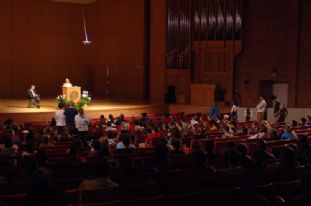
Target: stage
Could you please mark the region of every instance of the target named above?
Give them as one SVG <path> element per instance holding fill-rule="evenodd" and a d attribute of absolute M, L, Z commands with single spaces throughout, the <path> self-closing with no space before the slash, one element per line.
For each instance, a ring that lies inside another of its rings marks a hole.
<path fill-rule="evenodd" d="M 129 101 L 105 100 L 95 100 L 91 102 L 91 104 L 86 107 L 85 110 L 86 115 L 91 118 L 98 118 L 102 114 L 106 116 L 112 114 L 115 116 L 120 115 L 122 112 L 126 117 L 142 115 L 140 114 L 144 112 L 150 114 L 159 114 L 168 112 L 169 106 L 163 103 L 153 103 L 141 101 Z M 2 99 L 0 102 L 0 122 L 4 122 L 8 118 L 13 118 L 14 121 L 18 123 L 33 122 L 43 122 L 50 121 L 54 116 L 57 106 L 55 99 L 41 99 L 41 109 L 27 107 L 27 100 L 23 99 Z"/>

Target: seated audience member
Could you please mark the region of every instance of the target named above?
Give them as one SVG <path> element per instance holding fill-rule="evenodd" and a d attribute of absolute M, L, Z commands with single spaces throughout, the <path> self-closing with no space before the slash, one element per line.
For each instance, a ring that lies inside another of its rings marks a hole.
<path fill-rule="evenodd" d="M 248 148 L 246 144 L 239 143 L 236 148 L 239 153 L 240 153 L 241 157 L 241 164 L 244 168 L 248 168 L 251 167 L 252 163 L 252 159 L 250 155 L 248 153 Z"/>
<path fill-rule="evenodd" d="M 300 121 L 299 125 L 306 125 L 307 119 L 303 117 L 300 119 Z"/>
<path fill-rule="evenodd" d="M 124 121 L 121 121 L 120 126 L 121 133 L 128 133 L 130 130 L 130 125 L 126 120 L 122 120 Z"/>
<path fill-rule="evenodd" d="M 175 154 L 183 154 L 182 141 L 180 138 L 175 138 L 177 137 L 173 138 L 172 139 L 170 144 L 172 147 L 172 153 Z"/>
<path fill-rule="evenodd" d="M 125 122 L 125 119 L 124 114 L 119 114 L 121 115 L 117 117 L 115 121 L 116 126 L 117 125 L 120 125 L 124 120 Z"/>
<path fill-rule="evenodd" d="M 297 136 L 293 130 L 291 125 L 287 124 L 286 125 L 284 129 L 283 133 L 281 137 L 284 139 L 290 139 L 297 138 Z"/>
<path fill-rule="evenodd" d="M 61 103 L 58 104 L 58 109 L 55 113 L 55 117 L 57 132 L 57 134 L 61 135 L 63 131 L 63 129 L 66 125 L 66 116 L 64 114 L 65 110 L 64 109 L 64 105 Z"/>
<path fill-rule="evenodd" d="M 274 168 L 275 176 L 275 181 L 290 180 L 294 178 L 296 174 L 296 170 L 300 165 L 297 159 L 296 153 L 295 152 L 292 148 L 288 147 L 286 147 L 281 150 L 280 164 L 278 165 Z"/>
<path fill-rule="evenodd" d="M 298 126 L 298 122 L 296 120 L 292 120 L 290 124 L 293 128 L 294 127 Z"/>
<path fill-rule="evenodd" d="M 214 175 L 216 171 L 214 167 L 207 166 L 206 163 L 206 154 L 202 151 L 195 151 L 192 155 L 193 166 L 190 170 L 186 171 L 185 177 L 186 179 L 191 178 L 200 178 Z"/>
<path fill-rule="evenodd" d="M 108 118 L 106 122 L 106 123 L 110 123 L 111 126 L 115 126 L 114 123 L 115 125 L 115 120 L 112 114 L 109 114 Z"/>
<path fill-rule="evenodd" d="M 66 126 L 70 127 L 74 127 L 75 125 L 75 117 L 78 113 L 78 111 L 74 108 L 74 104 L 75 103 L 71 102 L 70 101 L 69 108 L 65 109 L 64 114 L 66 118 Z"/>
<path fill-rule="evenodd" d="M 109 145 L 109 141 L 107 138 L 105 139 L 101 142 L 102 147 L 101 145 L 100 155 L 107 158 L 111 158 L 111 153 Z"/>
<path fill-rule="evenodd" d="M 40 206 L 44 205 L 49 206 L 64 206 L 68 204 L 69 202 L 67 199 L 65 192 L 55 187 L 51 182 L 51 173 L 45 168 L 39 168 L 36 172 L 34 178 L 34 184 L 31 191 L 27 194 L 26 200 L 24 205 L 27 206 Z"/>
<path fill-rule="evenodd" d="M 268 160 L 275 159 L 275 157 L 268 149 L 268 147 L 266 141 L 262 140 L 260 140 L 257 145 L 258 150 L 261 151 L 264 157 L 265 161 Z"/>
<path fill-rule="evenodd" d="M 110 172 L 110 163 L 108 159 L 106 158 L 104 158 L 99 164 L 92 178 L 88 179 L 86 179 L 80 184 L 79 189 L 80 190 L 83 192 L 83 190 L 94 189 L 105 189 L 114 187 L 118 187 L 118 184 L 110 180 L 109 176 Z"/>
<path fill-rule="evenodd" d="M 36 102 L 38 110 L 40 107 L 40 95 L 36 93 L 35 89 L 35 85 L 31 85 L 29 89 L 27 90 L 28 98 L 34 100 Z"/>
<path fill-rule="evenodd" d="M 311 205 L 311 171 L 307 171 L 302 175 L 300 179 L 300 183 L 302 191 L 302 194 L 298 196 L 293 197 L 289 200 L 287 205 L 292 206 L 307 206 Z"/>
<path fill-rule="evenodd" d="M 212 160 L 219 159 L 220 157 L 219 155 L 214 152 L 214 149 L 215 145 L 214 141 L 210 140 L 209 140 L 205 142 L 205 152 L 208 160 Z"/>
<path fill-rule="evenodd" d="M 0 156 L 12 156 L 16 155 L 18 148 L 18 146 L 14 144 L 13 143 L 12 137 L 9 135 L 5 135 L 2 137 L 4 141 L 4 144 L 0 145 Z"/>
<path fill-rule="evenodd" d="M 307 117 L 306 125 L 311 125 L 311 116 L 309 114 Z"/>
<path fill-rule="evenodd" d="M 78 142 L 75 142 L 71 144 L 70 147 L 69 151 L 70 159 L 71 162 L 76 162 L 85 163 L 87 161 L 85 157 L 81 155 L 80 154 L 80 147 Z"/>
<path fill-rule="evenodd" d="M 229 125 L 225 125 L 224 129 L 223 130 L 223 136 L 221 137 L 225 138 L 228 138 L 233 137 L 233 132 Z"/>
<path fill-rule="evenodd" d="M 136 168 L 135 170 L 133 161 L 127 156 L 123 155 L 119 157 L 119 162 L 118 167 L 114 175 L 117 182 L 121 184 L 135 184 L 139 178 L 138 176 L 137 178 Z"/>
<path fill-rule="evenodd" d="M 27 157 L 35 156 L 36 153 L 35 144 L 31 142 L 27 143 L 25 150 L 25 151 L 22 152 L 21 155 L 22 158 Z"/>
<path fill-rule="evenodd" d="M 116 146 L 116 150 L 121 151 L 122 149 L 122 152 L 131 152 L 135 149 L 135 145 L 131 144 L 129 135 L 125 134 L 121 134 L 119 138 L 120 138 L 120 140 L 117 144 Z"/>
<path fill-rule="evenodd" d="M 168 158 L 168 148 L 166 144 L 162 143 L 157 143 L 154 148 L 155 158 L 153 166 L 156 169 L 161 171 L 162 170 L 169 170 L 173 168 L 171 164 L 171 162 Z"/>
<path fill-rule="evenodd" d="M 54 145 L 51 141 L 51 137 L 49 135 L 45 134 L 43 136 L 42 134 L 40 145 L 39 143 L 39 148 L 44 148 L 53 147 Z"/>
<path fill-rule="evenodd" d="M 99 119 L 96 124 L 97 124 L 98 127 L 102 126 L 106 124 L 106 119 L 104 115 L 100 115 Z"/>
<path fill-rule="evenodd" d="M 14 130 L 12 131 L 16 132 L 20 130 L 20 126 L 19 126 L 15 123 L 14 123 L 13 119 L 9 118 L 2 124 L 2 128 L 8 130 Z"/>

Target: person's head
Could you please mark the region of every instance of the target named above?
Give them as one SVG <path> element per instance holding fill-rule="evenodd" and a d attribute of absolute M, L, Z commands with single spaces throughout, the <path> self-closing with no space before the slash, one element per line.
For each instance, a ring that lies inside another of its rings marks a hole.
<path fill-rule="evenodd" d="M 31 85 L 30 88 L 30 89 L 34 90 L 35 89 L 35 85 Z"/>
<path fill-rule="evenodd" d="M 281 162 L 282 166 L 283 166 L 287 168 L 292 168 L 296 167 L 297 163 L 296 153 L 295 153 L 294 149 L 293 149 L 289 147 L 286 147 L 281 150 Z"/>
<path fill-rule="evenodd" d="M 63 109 L 64 108 L 64 104 L 63 103 L 59 103 L 58 106 L 59 109 Z"/>
<path fill-rule="evenodd" d="M 301 119 L 301 124 L 304 125 L 306 124 L 307 119 L 303 117 Z"/>
<path fill-rule="evenodd" d="M 236 143 L 233 141 L 229 141 L 227 144 L 227 148 L 230 149 L 234 149 L 232 148 L 236 147 Z"/>
<path fill-rule="evenodd" d="M 295 127 L 299 124 L 298 123 L 296 120 L 292 120 L 291 122 L 291 126 L 294 127 Z"/>
<path fill-rule="evenodd" d="M 70 81 L 67 77 L 65 80 L 66 83 L 70 83 Z"/>
<path fill-rule="evenodd" d="M 302 188 L 304 194 L 307 195 L 311 195 L 311 171 L 307 171 L 304 173 L 303 174 L 300 179 L 300 184 Z"/>
<path fill-rule="evenodd" d="M 122 134 L 120 137 L 121 141 L 122 141 L 126 148 L 128 148 L 130 144 L 130 139 L 129 135 L 125 134 Z"/>
<path fill-rule="evenodd" d="M 104 115 L 100 115 L 99 119 L 102 120 L 106 119 L 105 118 Z"/>
<path fill-rule="evenodd" d="M 79 110 L 80 111 L 78 111 L 80 116 L 84 116 L 84 111 L 81 107 Z"/>
<path fill-rule="evenodd" d="M 259 96 L 259 100 L 262 101 L 264 100 L 263 96 Z"/>

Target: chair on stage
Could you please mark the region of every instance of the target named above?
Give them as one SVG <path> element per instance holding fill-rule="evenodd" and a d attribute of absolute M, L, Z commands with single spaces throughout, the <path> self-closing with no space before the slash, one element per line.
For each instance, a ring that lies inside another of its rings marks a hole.
<path fill-rule="evenodd" d="M 27 93 L 28 104 L 27 107 L 30 108 L 34 108 L 38 107 L 38 103 L 35 98 L 34 99 L 31 95 Z"/>

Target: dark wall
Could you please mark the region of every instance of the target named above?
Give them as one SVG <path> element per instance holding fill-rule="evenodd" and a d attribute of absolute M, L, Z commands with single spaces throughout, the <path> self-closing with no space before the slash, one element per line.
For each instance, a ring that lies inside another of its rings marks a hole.
<path fill-rule="evenodd" d="M 298 60 L 297 55 L 298 49 L 299 27 L 299 4 L 298 0 L 262 0 L 260 1 L 246 1 L 244 13 L 245 22 L 244 26 L 243 47 L 242 52 L 240 56 L 237 60 L 236 68 L 236 91 L 242 95 L 242 104 L 245 106 L 255 106 L 258 101 L 259 84 L 260 80 L 269 80 L 282 83 L 289 83 L 288 100 L 288 106 L 295 107 L 296 97 L 298 101 L 298 106 L 302 104 L 302 100 L 298 95 L 302 94 L 305 88 L 300 87 L 301 93 L 296 93 L 296 79 Z M 304 44 L 305 39 L 301 39 L 300 44 Z M 276 75 L 271 74 L 276 72 Z"/>

